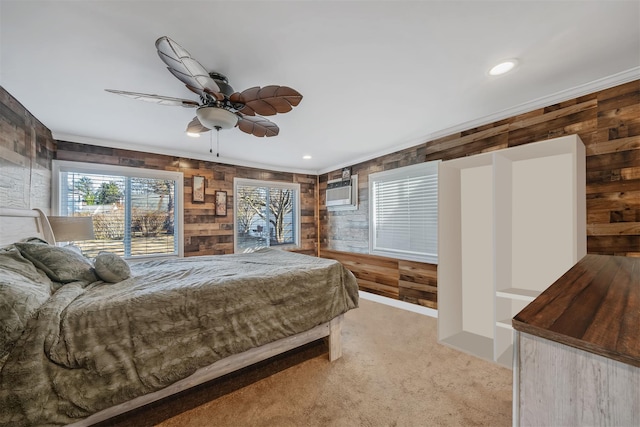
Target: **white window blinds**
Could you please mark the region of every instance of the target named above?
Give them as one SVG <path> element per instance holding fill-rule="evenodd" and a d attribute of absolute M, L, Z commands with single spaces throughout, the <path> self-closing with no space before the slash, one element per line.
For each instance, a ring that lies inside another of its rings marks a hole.
<path fill-rule="evenodd" d="M 437 221 L 438 205 L 437 201 L 438 177 L 438 161 L 423 163 L 402 168 L 371 174 L 369 178 L 371 212 L 370 225 L 370 253 L 377 255 L 433 263 L 437 263 Z"/>
<path fill-rule="evenodd" d="M 88 256 L 94 257 L 101 251 L 110 251 L 127 258 L 170 256 L 178 256 L 182 254 L 181 229 L 182 184 L 183 178 L 182 173 L 74 162 L 54 161 L 54 210 L 60 216 L 91 216 L 95 236 L 95 240 L 74 242 Z"/>

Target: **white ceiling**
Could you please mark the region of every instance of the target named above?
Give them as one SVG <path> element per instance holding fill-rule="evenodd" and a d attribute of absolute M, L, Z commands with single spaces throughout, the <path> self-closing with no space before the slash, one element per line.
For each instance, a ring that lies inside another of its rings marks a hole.
<path fill-rule="evenodd" d="M 0 1 L 0 84 L 60 139 L 279 170 L 321 173 L 411 146 L 447 134 L 640 77 L 640 1 L 216 1 Z M 137 101 L 105 92 L 106 88 L 199 100 L 168 72 L 156 52 L 154 41 L 165 34 L 188 50 L 205 68 L 225 74 L 236 91 L 272 84 L 292 86 L 305 96 L 299 106 L 289 113 L 268 117 L 280 126 L 280 136 L 259 139 L 235 129 L 220 132 L 220 159 L 209 153 L 211 138 L 189 138 L 183 133 L 195 110 Z M 487 76 L 487 69 L 504 58 L 518 58 L 520 65 L 514 72 L 498 77 Z"/>

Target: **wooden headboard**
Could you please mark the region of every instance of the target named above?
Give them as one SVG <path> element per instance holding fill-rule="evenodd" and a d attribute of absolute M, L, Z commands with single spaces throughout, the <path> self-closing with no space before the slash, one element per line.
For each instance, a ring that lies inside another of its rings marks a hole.
<path fill-rule="evenodd" d="M 5 246 L 29 237 L 38 237 L 43 239 L 52 244 L 56 243 L 52 230 L 46 215 L 39 209 L 30 210 L 26 209 L 0 208 L 0 246 Z"/>

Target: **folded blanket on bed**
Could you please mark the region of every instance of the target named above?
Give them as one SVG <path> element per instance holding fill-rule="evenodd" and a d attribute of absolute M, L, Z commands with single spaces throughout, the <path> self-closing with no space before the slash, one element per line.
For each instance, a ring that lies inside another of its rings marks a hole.
<path fill-rule="evenodd" d="M 114 285 L 100 281 L 89 284 L 81 281 L 64 284 L 40 307 L 11 351 L 0 373 L 0 425 L 55 425 L 71 423 L 98 411 L 167 386 L 220 359 L 315 327 L 357 306 L 357 286 L 354 276 L 340 264 L 334 261 L 275 250 L 266 249 L 250 254 L 182 258 L 165 261 L 150 261 L 131 265 L 131 277 Z"/>

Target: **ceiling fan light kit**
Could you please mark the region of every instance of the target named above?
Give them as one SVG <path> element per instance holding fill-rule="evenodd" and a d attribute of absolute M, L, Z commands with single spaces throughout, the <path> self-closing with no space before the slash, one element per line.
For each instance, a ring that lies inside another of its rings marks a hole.
<path fill-rule="evenodd" d="M 214 129 L 218 130 L 223 129 L 231 129 L 237 125 L 239 117 L 235 114 L 223 108 L 217 107 L 204 106 L 198 108 L 196 111 L 196 115 L 202 125 L 210 129 Z"/>
<path fill-rule="evenodd" d="M 261 116 L 286 113 L 299 104 L 302 98 L 300 93 L 290 87 L 273 85 L 262 87 L 253 87 L 241 92 L 234 92 L 225 75 L 215 72 L 209 72 L 181 46 L 166 35 L 156 40 L 156 46 L 159 57 L 167 66 L 169 72 L 185 84 L 188 90 L 200 96 L 200 102 L 187 99 L 107 89 L 106 91 L 127 97 L 165 105 L 197 108 L 196 115 L 187 126 L 186 132 L 191 137 L 214 129 L 218 130 L 238 127 L 241 131 L 259 137 L 270 137 L 278 135 L 279 129 L 276 124 Z"/>

